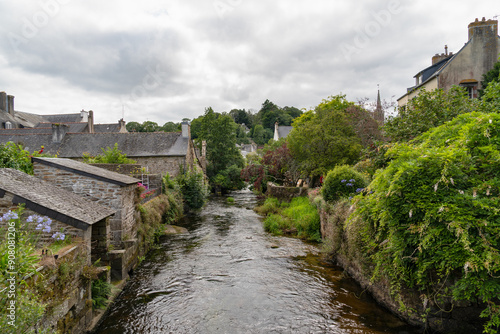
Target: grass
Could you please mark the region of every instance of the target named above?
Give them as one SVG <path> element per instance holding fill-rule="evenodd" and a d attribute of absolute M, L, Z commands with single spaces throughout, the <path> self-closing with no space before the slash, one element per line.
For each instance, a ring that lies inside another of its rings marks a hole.
<path fill-rule="evenodd" d="M 310 241 L 321 242 L 320 223 L 320 218 L 316 206 L 310 203 L 308 197 L 298 197 L 293 199 L 290 203 L 286 202 L 281 202 L 275 198 L 268 198 L 262 206 L 255 208 L 257 212 L 266 216 L 264 223 L 265 230 L 275 235 L 292 235 Z"/>

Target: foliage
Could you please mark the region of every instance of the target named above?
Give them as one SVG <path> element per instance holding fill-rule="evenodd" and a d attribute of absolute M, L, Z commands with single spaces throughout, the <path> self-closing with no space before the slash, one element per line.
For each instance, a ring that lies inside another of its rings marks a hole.
<path fill-rule="evenodd" d="M 268 129 L 265 129 L 261 124 L 257 124 L 252 130 L 251 134 L 253 139 L 256 144 L 261 146 L 266 144 L 268 143 L 270 139 L 272 139 L 274 134 L 272 130 Z"/>
<path fill-rule="evenodd" d="M 162 126 L 158 125 L 156 122 L 150 121 L 145 121 L 141 123 L 133 121 L 126 124 L 126 128 L 128 132 L 156 132 L 160 131 L 167 132 L 176 132 L 181 131 L 180 124 L 181 123 L 167 122 Z"/>
<path fill-rule="evenodd" d="M 481 84 L 482 89 L 478 89 L 479 97 L 479 98 L 483 98 L 485 94 L 485 91 L 489 84 L 494 82 L 498 83 L 500 80 L 499 81 L 500 75 L 500 61 L 495 63 L 494 67 L 489 71 L 484 74 L 483 73 Z"/>
<path fill-rule="evenodd" d="M 314 205 L 312 205 L 307 197 L 298 197 L 293 199 L 290 203 L 284 202 L 280 202 L 276 199 L 272 198 L 268 198 L 262 207 L 257 209 L 258 212 L 268 214 L 264 221 L 264 226 L 265 230 L 276 235 L 288 234 L 295 235 L 301 238 L 317 242 L 321 242 L 320 225 L 320 221 L 318 211 Z"/>
<path fill-rule="evenodd" d="M 257 121 L 264 129 L 268 129 L 272 132 L 274 131 L 275 123 L 277 122 L 281 125 L 289 126 L 295 118 L 299 117 L 302 113 L 302 111 L 294 107 L 287 107 L 281 108 L 272 102 L 267 99 L 262 105 L 261 110 L 256 114 Z"/>
<path fill-rule="evenodd" d="M 255 116 L 249 111 L 247 111 L 244 109 L 232 109 L 229 113 L 229 115 L 234 119 L 235 123 L 245 125 L 249 128 L 252 128 L 253 126 Z"/>
<path fill-rule="evenodd" d="M 29 152 L 23 149 L 21 145 L 18 145 L 12 142 L 8 142 L 5 144 L 0 144 L 0 168 L 11 168 L 19 170 L 32 175 L 33 173 L 33 166 L 31 162 L 31 156 Z"/>
<path fill-rule="evenodd" d="M 302 173 L 314 177 L 318 177 L 325 174 L 337 165 L 354 163 L 359 159 L 363 145 L 368 144 L 380 136 L 376 123 L 367 111 L 346 100 L 344 95 L 338 95 L 322 101 L 314 110 L 308 111 L 294 121 L 294 127 L 287 138 L 290 150 Z"/>
<path fill-rule="evenodd" d="M 241 170 L 241 178 L 247 182 L 250 183 L 252 188 L 260 192 L 265 192 L 267 187 L 267 174 L 265 166 L 258 161 L 253 161 L 255 162 L 249 164 Z"/>
<path fill-rule="evenodd" d="M 85 163 L 98 163 L 121 164 L 133 164 L 137 161 L 127 158 L 126 154 L 124 154 L 118 149 L 118 145 L 116 142 L 113 148 L 108 147 L 105 149 L 101 147 L 103 154 L 95 157 L 91 157 L 90 155 L 86 154 L 83 155 L 83 160 L 84 158 Z"/>
<path fill-rule="evenodd" d="M 38 276 L 37 265 L 40 259 L 38 255 L 35 255 L 35 249 L 36 237 L 32 234 L 37 234 L 22 217 L 23 211 L 23 207 L 19 207 L 16 211 L 10 211 L 2 216 L 0 220 L 4 221 L 5 225 L 1 229 L 4 236 L 4 242 L 0 242 L 0 291 L 3 291 L 0 297 L 0 331 L 3 333 L 34 333 L 35 331 L 29 329 L 35 326 L 42 319 L 46 306 L 40 302 L 32 287 L 26 281 L 27 277 L 32 276 Z M 8 323 L 14 320 L 7 317 L 9 313 L 8 307 L 13 299 L 6 291 L 12 291 L 10 279 L 14 279 L 16 308 L 15 327 Z"/>
<path fill-rule="evenodd" d="M 208 190 L 204 177 L 203 172 L 197 171 L 187 170 L 176 178 L 176 182 L 178 185 L 183 197 L 184 202 L 189 209 L 200 209 L 206 203 L 208 195 Z"/>
<path fill-rule="evenodd" d="M 167 122 L 163 125 L 163 126 L 159 128 L 160 131 L 167 132 L 176 132 L 181 131 L 180 124 L 181 123 Z"/>
<path fill-rule="evenodd" d="M 417 96 L 408 102 L 407 106 L 400 108 L 397 116 L 387 119 L 384 125 L 385 135 L 395 142 L 408 141 L 432 128 L 451 120 L 461 114 L 470 112 L 475 110 L 477 106 L 477 100 L 469 98 L 466 91 L 462 87 L 454 86 L 447 92 L 441 89 L 430 91 L 421 90 Z"/>
<path fill-rule="evenodd" d="M 326 202 L 332 202 L 337 200 L 342 197 L 354 196 L 354 195 L 363 191 L 368 184 L 366 177 L 349 165 L 341 165 L 336 167 L 331 171 L 327 173 L 322 189 L 322 194 Z"/>
<path fill-rule="evenodd" d="M 240 189 L 242 183 L 239 177 L 240 172 L 244 165 L 244 160 L 239 150 L 236 146 L 236 132 L 237 126 L 231 117 L 225 113 L 220 114 L 213 111 L 212 108 L 207 108 L 204 116 L 200 117 L 198 140 L 206 140 L 207 144 L 207 175 L 212 186 L 222 187 L 221 191 L 232 189 Z M 239 168 L 238 177 L 234 178 L 234 174 L 235 168 Z"/>
<path fill-rule="evenodd" d="M 91 285 L 92 297 L 92 304 L 94 309 L 105 309 L 109 302 L 108 298 L 111 296 L 112 290 L 112 285 L 104 280 L 97 279 L 97 280 L 92 281 Z"/>
<path fill-rule="evenodd" d="M 500 291 L 500 197 L 500 115 L 495 113 L 487 114 L 476 112 L 461 115 L 451 121 L 416 138 L 414 142 L 397 144 L 387 152 L 394 157 L 386 169 L 377 173 L 375 178 L 368 188 L 371 192 L 359 196 L 358 211 L 371 226 L 375 233 L 365 235 L 366 251 L 376 263 L 374 278 L 383 273 L 389 277 L 396 291 L 403 285 L 421 290 L 423 298 L 434 300 L 447 295 L 445 290 L 432 289 L 435 285 L 452 287 L 450 293 L 455 300 L 479 301 L 487 305 L 481 316 L 489 319 L 485 328 L 486 333 L 496 333 L 500 323 L 500 308 L 497 301 Z"/>
<path fill-rule="evenodd" d="M 162 192 L 165 193 L 169 190 L 167 189 L 174 189 L 176 188 L 176 184 L 175 180 L 171 177 L 169 173 L 168 172 L 163 176 L 162 181 Z"/>

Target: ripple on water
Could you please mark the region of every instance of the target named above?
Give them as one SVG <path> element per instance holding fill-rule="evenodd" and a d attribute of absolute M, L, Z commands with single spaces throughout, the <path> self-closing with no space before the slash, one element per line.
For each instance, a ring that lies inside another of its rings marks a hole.
<path fill-rule="evenodd" d="M 345 277 L 340 269 L 320 260 L 318 247 L 295 239 L 270 236 L 264 232 L 259 216 L 249 208 L 257 203 L 256 197 L 248 190 L 230 195 L 235 199 L 234 204 L 228 204 L 225 198 L 214 198 L 201 213 L 188 216 L 185 222 L 178 224 L 189 229 L 189 234 L 162 237 L 159 248 L 149 253 L 146 261 L 139 267 L 105 319 L 94 334 L 135 333 L 267 333 L 395 333 L 420 333 L 406 325 L 377 305 L 351 280 Z"/>

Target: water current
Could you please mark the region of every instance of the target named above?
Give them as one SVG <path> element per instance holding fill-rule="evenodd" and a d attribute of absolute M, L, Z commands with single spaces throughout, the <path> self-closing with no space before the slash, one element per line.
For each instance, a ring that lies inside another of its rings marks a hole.
<path fill-rule="evenodd" d="M 189 215 L 179 225 L 188 229 L 189 233 L 162 237 L 156 248 L 149 252 L 93 334 L 212 333 L 383 333 L 414 334 L 422 332 L 407 325 L 378 305 L 338 267 L 322 259 L 317 245 L 312 245 L 293 238 L 271 236 L 263 230 L 261 218 L 251 209 L 258 203 L 256 198 L 249 190 L 230 194 L 236 200 L 230 204 L 225 197 L 213 198 L 200 213 Z"/>

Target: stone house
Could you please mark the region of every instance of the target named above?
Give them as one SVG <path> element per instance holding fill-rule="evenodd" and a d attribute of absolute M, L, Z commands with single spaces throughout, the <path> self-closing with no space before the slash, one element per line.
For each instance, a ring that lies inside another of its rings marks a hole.
<path fill-rule="evenodd" d="M 137 251 L 137 229 L 135 201 L 137 196 L 136 190 L 139 180 L 128 176 L 69 159 L 59 158 L 33 158 L 32 160 L 34 167 L 34 175 L 43 180 L 111 209 L 113 213 L 109 220 L 109 231 L 108 238 L 113 249 L 107 252 L 106 257 L 102 258 L 103 262 L 110 265 L 112 278 L 120 280 L 126 277 L 129 270 L 136 264 L 130 261 L 130 255 Z"/>
<path fill-rule="evenodd" d="M 12 133 L 13 130 L 0 130 L 0 143 L 13 142 L 21 145 L 27 150 L 31 152 L 40 150 L 43 144 L 45 153 L 63 158 L 82 160 L 83 153 L 92 156 L 102 155 L 102 149 L 113 148 L 116 143 L 119 149 L 130 158 L 137 161 L 137 163 L 147 168 L 149 173 L 165 175 L 167 173 L 175 177 L 183 169 L 192 168 L 201 168 L 200 160 L 196 155 L 193 143 L 190 137 L 190 127 L 186 121 L 182 126 L 182 132 L 168 133 L 164 132 L 110 133 L 76 133 L 68 132 L 72 129 L 66 124 L 52 124 L 50 133 L 32 134 L 22 134 Z"/>
<path fill-rule="evenodd" d="M 19 205 L 24 204 L 26 215 L 36 214 L 49 217 L 53 221 L 51 225 L 52 231 L 59 231 L 63 229 L 64 233 L 76 237 L 80 237 L 88 250 L 88 259 L 87 264 L 91 265 L 91 259 L 104 258 L 108 249 L 109 218 L 115 213 L 112 209 L 63 189 L 20 171 L 4 167 L 0 171 L 0 216 L 11 210 L 16 209 Z"/>
<path fill-rule="evenodd" d="M 484 74 L 493 68 L 499 57 L 500 53 L 500 36 L 498 36 L 498 20 L 487 20 L 484 18 L 480 21 L 477 19 L 468 25 L 468 41 L 456 54 L 448 53 L 448 49 L 445 45 L 445 53 L 437 54 L 432 57 L 432 65 L 422 70 L 415 75 L 415 85 L 407 89 L 406 93 L 398 99 L 398 106 L 401 107 L 407 104 L 409 100 L 418 95 L 419 91 L 424 88 L 428 91 L 439 89 L 449 90 L 454 84 L 465 88 L 472 99 L 478 97 L 478 89 L 482 88 L 480 83 Z"/>
<path fill-rule="evenodd" d="M 93 111 L 82 111 L 78 113 L 64 114 L 41 115 L 25 112 L 18 111 L 14 109 L 14 95 L 8 95 L 4 92 L 0 92 L 0 130 L 5 134 L 42 134 L 51 133 L 51 128 L 52 124 L 63 124 L 68 125 L 70 133 L 88 133 L 111 132 L 118 132 L 122 133 L 127 132 L 123 119 L 119 120 L 118 123 L 106 124 L 94 124 L 94 118 Z"/>

